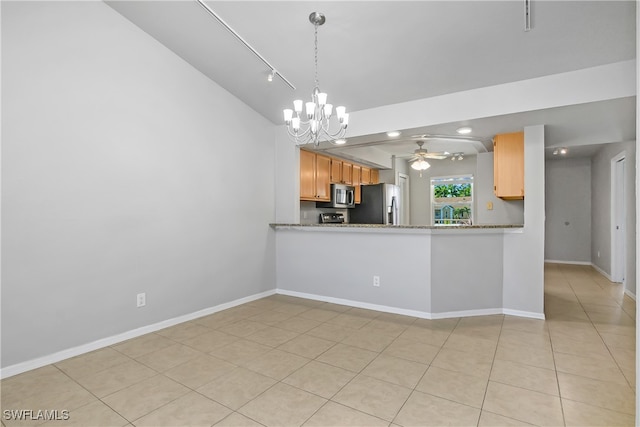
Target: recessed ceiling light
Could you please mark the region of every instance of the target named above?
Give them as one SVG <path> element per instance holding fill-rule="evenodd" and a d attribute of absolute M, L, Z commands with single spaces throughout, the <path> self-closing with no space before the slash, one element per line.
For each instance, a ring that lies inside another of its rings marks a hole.
<path fill-rule="evenodd" d="M 399 131 L 389 131 L 388 133 L 387 131 L 387 136 L 392 137 L 396 137 L 400 135 L 402 133 Z"/>
<path fill-rule="evenodd" d="M 560 154 L 564 155 L 567 154 L 568 151 L 567 148 L 561 148 L 560 150 Z"/>
<path fill-rule="evenodd" d="M 472 132 L 472 128 L 470 127 L 461 127 L 456 130 L 458 134 L 468 134 Z"/>
<path fill-rule="evenodd" d="M 346 143 L 346 139 L 338 139 L 334 141 L 334 144 L 338 145 L 342 145 Z"/>

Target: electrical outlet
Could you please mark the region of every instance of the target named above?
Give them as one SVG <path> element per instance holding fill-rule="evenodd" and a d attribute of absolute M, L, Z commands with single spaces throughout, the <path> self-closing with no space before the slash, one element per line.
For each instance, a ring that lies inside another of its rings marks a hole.
<path fill-rule="evenodd" d="M 137 306 L 138 308 L 142 307 L 146 305 L 146 293 L 138 293 L 137 296 L 136 300 L 137 302 Z"/>
<path fill-rule="evenodd" d="M 380 285 L 380 276 L 373 276 L 373 286 L 375 287 L 379 287 Z"/>

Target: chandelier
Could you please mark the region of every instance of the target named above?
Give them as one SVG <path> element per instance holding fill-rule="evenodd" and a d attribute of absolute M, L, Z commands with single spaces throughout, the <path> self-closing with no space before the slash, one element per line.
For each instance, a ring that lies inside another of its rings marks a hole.
<path fill-rule="evenodd" d="M 297 145 L 312 143 L 317 146 L 321 140 L 328 140 L 335 144 L 343 144 L 347 141 L 343 140 L 349 120 L 349 116 L 344 106 L 335 107 L 335 114 L 337 126 L 333 125 L 333 130 L 331 130 L 331 120 L 333 116 L 333 105 L 327 103 L 327 93 L 321 92 L 319 88 L 318 73 L 318 26 L 325 24 L 325 16 L 318 12 L 314 12 L 309 15 L 309 21 L 314 25 L 315 31 L 315 84 L 312 94 L 311 101 L 304 104 L 304 113 L 302 100 L 293 100 L 294 109 L 283 109 L 285 123 L 289 134 Z"/>

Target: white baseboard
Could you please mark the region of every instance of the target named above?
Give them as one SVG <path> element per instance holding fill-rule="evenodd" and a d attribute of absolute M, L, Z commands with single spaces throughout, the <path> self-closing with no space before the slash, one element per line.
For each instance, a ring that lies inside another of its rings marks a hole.
<path fill-rule="evenodd" d="M 503 314 L 521 317 L 537 319 L 541 320 L 545 320 L 546 318 L 544 313 L 529 312 L 525 311 L 507 309 L 503 309 Z"/>
<path fill-rule="evenodd" d="M 592 263 L 591 262 L 591 266 L 602 275 L 608 279 L 609 281 L 613 282 L 612 277 L 606 272 L 596 265 Z"/>
<path fill-rule="evenodd" d="M 592 263 L 588 261 L 573 261 L 559 260 L 545 259 L 544 262 L 547 263 L 559 264 L 578 265 L 592 265 Z"/>
<path fill-rule="evenodd" d="M 636 301 L 636 295 L 628 290 L 629 289 L 625 289 L 624 294 L 625 292 L 625 295 L 629 296 L 632 300 Z"/>
<path fill-rule="evenodd" d="M 278 289 L 276 292 L 280 294 L 318 301 L 327 302 L 359 308 L 364 308 L 389 313 L 404 315 L 431 320 L 460 317 L 482 316 L 487 315 L 503 314 L 544 320 L 546 316 L 542 313 L 529 312 L 502 308 L 483 309 L 456 311 L 450 312 L 432 313 L 423 311 L 404 309 L 344 299 L 329 297 L 318 295 Z"/>
<path fill-rule="evenodd" d="M 274 289 L 208 308 L 142 327 L 75 347 L 67 349 L 48 355 L 16 364 L 0 369 L 0 379 L 6 378 L 64 360 L 73 357 L 109 346 L 181 323 L 205 316 L 275 294 L 276 290 Z"/>
<path fill-rule="evenodd" d="M 281 289 L 276 289 L 278 294 L 325 302 L 359 308 L 374 310 L 389 313 L 397 314 L 421 318 L 430 319 L 430 314 L 426 312 L 414 310 L 404 309 L 350 300 L 344 299 L 304 293 L 294 291 L 290 291 Z"/>
<path fill-rule="evenodd" d="M 482 309 L 470 310 L 456 311 L 435 313 L 431 313 L 430 316 L 431 319 L 444 319 L 449 318 L 464 317 L 481 316 L 490 315 L 503 314 L 503 310 L 498 308 L 496 309 Z"/>

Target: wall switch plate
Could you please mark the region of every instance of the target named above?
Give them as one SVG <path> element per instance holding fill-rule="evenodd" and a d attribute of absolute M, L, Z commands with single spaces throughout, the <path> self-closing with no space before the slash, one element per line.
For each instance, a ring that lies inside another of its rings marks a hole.
<path fill-rule="evenodd" d="M 380 276 L 373 276 L 373 286 L 375 287 L 379 287 L 380 285 Z"/>
<path fill-rule="evenodd" d="M 137 293 L 136 303 L 137 301 L 137 306 L 138 308 L 142 307 L 146 305 L 146 293 L 139 293 L 138 295 Z"/>

